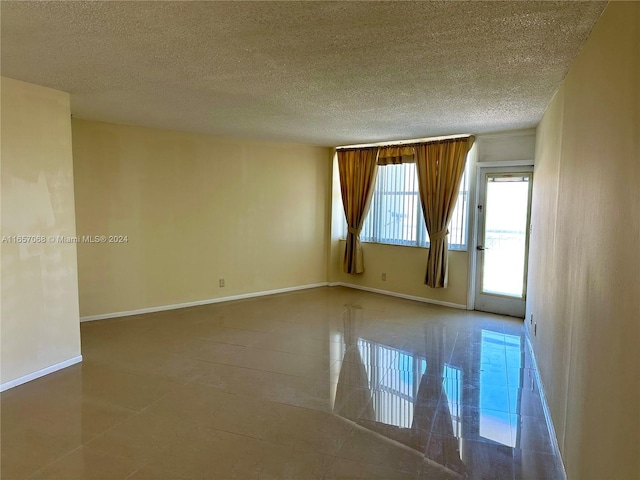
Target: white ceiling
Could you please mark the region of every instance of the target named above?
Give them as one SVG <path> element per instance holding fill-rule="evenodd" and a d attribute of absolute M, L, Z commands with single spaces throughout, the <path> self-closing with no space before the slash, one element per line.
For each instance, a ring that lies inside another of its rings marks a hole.
<path fill-rule="evenodd" d="M 243 136 L 330 146 L 461 133 L 479 133 L 535 126 L 607 2 L 496 2 L 140 2 L 1 2 L 1 63 L 2 75 L 70 92 L 73 114 L 80 118 L 223 135 Z"/>

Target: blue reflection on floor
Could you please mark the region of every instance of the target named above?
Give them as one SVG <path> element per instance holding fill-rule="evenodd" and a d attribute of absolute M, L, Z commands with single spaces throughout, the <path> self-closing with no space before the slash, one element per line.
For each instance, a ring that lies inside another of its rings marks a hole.
<path fill-rule="evenodd" d="M 518 378 L 521 365 L 521 340 L 519 336 L 508 335 L 484 329 L 481 332 L 481 355 L 480 390 L 480 413 L 479 432 L 482 437 L 514 448 L 516 439 L 516 431 L 512 432 L 512 424 L 510 414 L 509 396 L 504 394 L 509 382 Z M 514 422 L 513 427 L 517 428 L 517 422 Z"/>

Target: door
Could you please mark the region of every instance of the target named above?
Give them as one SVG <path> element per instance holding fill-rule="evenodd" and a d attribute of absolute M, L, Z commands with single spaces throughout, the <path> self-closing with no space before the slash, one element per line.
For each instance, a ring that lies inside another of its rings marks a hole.
<path fill-rule="evenodd" d="M 530 209 L 532 186 L 532 167 L 497 167 L 479 169 L 479 190 L 477 212 L 476 279 L 475 284 L 475 309 L 478 310 L 524 318 L 525 312 L 527 267 L 529 239 Z"/>

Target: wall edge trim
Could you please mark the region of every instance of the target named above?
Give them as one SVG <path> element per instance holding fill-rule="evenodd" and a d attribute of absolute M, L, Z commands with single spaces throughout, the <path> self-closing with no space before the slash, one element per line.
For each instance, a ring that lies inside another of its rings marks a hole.
<path fill-rule="evenodd" d="M 150 307 L 139 309 L 86 316 L 80 316 L 80 322 L 84 322 L 101 320 L 135 315 L 165 311 L 224 302 L 252 298 L 290 292 L 294 291 L 328 286 L 328 282 L 318 282 L 320 283 L 309 284 L 264 291 L 261 291 L 202 300 Z"/>
<path fill-rule="evenodd" d="M 502 167 L 506 168 L 515 166 L 534 167 L 535 163 L 534 159 L 513 159 L 515 160 L 495 161 L 477 161 L 475 167 L 481 168 L 486 167 L 484 168 Z"/>
<path fill-rule="evenodd" d="M 467 305 L 447 302 L 421 297 L 385 290 L 379 289 L 342 282 L 333 282 L 328 284 L 331 287 L 336 286 L 340 286 L 386 295 L 410 300 L 442 306 L 459 309 L 466 310 Z"/>
<path fill-rule="evenodd" d="M 69 359 L 20 377 L 1 384 L 0 387 L 0 393 L 10 389 L 31 381 L 57 371 L 81 362 L 83 361 L 82 354 Z"/>
<path fill-rule="evenodd" d="M 521 128 L 513 130 L 507 130 L 495 132 L 483 133 L 477 134 L 475 138 L 505 138 L 523 136 L 530 136 L 531 134 L 535 135 L 536 131 L 536 127 L 530 127 L 528 128 Z"/>
<path fill-rule="evenodd" d="M 547 427 L 552 443 L 554 453 L 560 460 L 562 471 L 564 476 L 563 480 L 567 480 L 567 475 L 563 459 L 560 450 L 555 429 L 547 402 L 541 378 L 539 373 L 538 366 L 530 335 L 529 329 L 525 325 L 524 329 L 526 342 L 534 368 L 534 374 L 540 397 Z"/>

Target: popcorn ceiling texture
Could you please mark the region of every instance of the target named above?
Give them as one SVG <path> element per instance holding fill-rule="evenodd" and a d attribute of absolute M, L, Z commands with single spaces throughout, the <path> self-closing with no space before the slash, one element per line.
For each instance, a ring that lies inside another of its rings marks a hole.
<path fill-rule="evenodd" d="M 1 75 L 70 92 L 73 114 L 80 118 L 220 135 L 242 136 L 329 146 L 460 133 L 478 133 L 535 126 L 605 6 L 606 2 L 228 2 L 1 2 Z"/>

